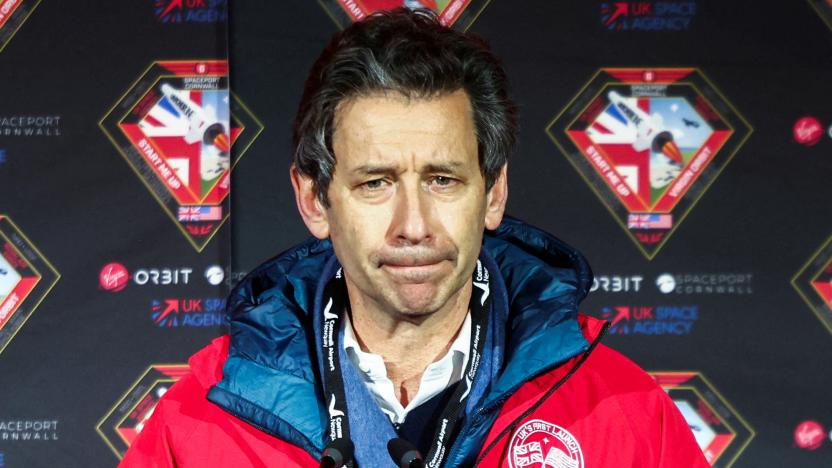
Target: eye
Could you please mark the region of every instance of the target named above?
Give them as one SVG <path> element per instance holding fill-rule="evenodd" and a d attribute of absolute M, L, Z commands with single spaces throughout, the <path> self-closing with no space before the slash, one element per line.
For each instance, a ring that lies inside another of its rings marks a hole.
<path fill-rule="evenodd" d="M 449 177 L 443 176 L 437 176 L 432 180 L 438 185 L 443 186 L 447 186 L 454 182 L 452 181 L 454 180 Z"/>
<path fill-rule="evenodd" d="M 460 184 L 460 180 L 453 177 L 442 175 L 437 175 L 430 178 L 429 182 L 435 189 L 439 189 L 444 191 L 452 189 L 456 187 Z"/>
<path fill-rule="evenodd" d="M 381 188 L 385 180 L 381 179 L 373 179 L 375 180 L 371 180 L 364 183 L 365 188 L 372 189 L 376 189 Z"/>

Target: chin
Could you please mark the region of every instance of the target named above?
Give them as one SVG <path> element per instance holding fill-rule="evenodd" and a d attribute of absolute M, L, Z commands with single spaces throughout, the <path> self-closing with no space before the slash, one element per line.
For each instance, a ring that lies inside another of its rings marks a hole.
<path fill-rule="evenodd" d="M 398 286 L 394 292 L 395 296 L 391 302 L 395 305 L 395 309 L 401 314 L 413 317 L 430 315 L 438 310 L 448 302 L 449 297 L 439 288 L 434 285 L 424 284 L 414 285 Z"/>

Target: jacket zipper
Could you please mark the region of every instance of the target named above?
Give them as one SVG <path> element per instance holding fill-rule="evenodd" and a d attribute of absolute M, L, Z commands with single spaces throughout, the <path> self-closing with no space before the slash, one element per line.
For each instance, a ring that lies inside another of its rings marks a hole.
<path fill-rule="evenodd" d="M 513 420 L 481 453 L 477 458 L 473 468 L 478 467 L 489 453 L 503 437 L 512 432 L 520 422 L 531 414 L 553 395 L 557 389 L 565 383 L 581 366 L 600 342 L 609 328 L 610 323 L 606 322 L 597 336 L 572 368 L 568 371 L 566 375 L 557 382 L 527 410 L 522 414 Z M 517 389 L 528 381 L 527 379 L 525 382 L 512 389 L 486 408 L 480 409 L 472 420 L 472 425 L 479 420 L 486 411 L 492 411 L 497 405 L 501 406 Z M 543 371 L 539 375 L 547 371 Z"/>

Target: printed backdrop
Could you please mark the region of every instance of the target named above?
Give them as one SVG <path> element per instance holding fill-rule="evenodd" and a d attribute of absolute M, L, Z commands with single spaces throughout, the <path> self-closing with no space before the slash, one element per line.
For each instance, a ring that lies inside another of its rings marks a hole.
<path fill-rule="evenodd" d="M 187 371 L 187 357 L 225 330 L 225 298 L 231 286 L 262 261 L 303 240 L 308 235 L 298 217 L 288 181 L 291 125 L 307 71 L 331 34 L 377 9 L 402 5 L 434 8 L 444 23 L 485 37 L 504 61 L 521 114 L 521 137 L 511 163 L 509 213 L 557 235 L 587 254 L 597 279 L 581 311 L 612 322 L 606 342 L 650 371 L 679 407 L 713 467 L 832 467 L 832 371 L 832 93 L 832 1 L 797 0 L 767 4 L 745 0 L 598 1 L 424 0 L 134 0 L 129 2 L 32 0 L 1 0 L 0 9 L 0 468 L 114 466 L 144 425 L 161 395 Z"/>

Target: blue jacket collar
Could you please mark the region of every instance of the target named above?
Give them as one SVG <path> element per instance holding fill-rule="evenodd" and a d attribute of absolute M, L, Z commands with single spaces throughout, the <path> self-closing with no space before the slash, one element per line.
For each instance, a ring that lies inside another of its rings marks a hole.
<path fill-rule="evenodd" d="M 266 262 L 249 274 L 230 294 L 228 306 L 231 323 L 231 345 L 221 381 L 209 391 L 208 399 L 248 422 L 317 456 L 323 448 L 326 420 L 326 411 L 321 392 L 312 320 L 316 288 L 326 263 L 334 255 L 330 241 L 310 240 Z M 485 408 L 497 405 L 524 382 L 585 350 L 588 346 L 577 323 L 577 305 L 586 296 L 592 281 L 592 274 L 585 260 L 578 252 L 552 236 L 515 219 L 506 218 L 496 232 L 487 232 L 482 247 L 494 260 L 501 274 L 494 275 L 495 313 L 504 324 L 505 339 L 497 338 L 495 348 L 504 355 L 502 370 L 480 406 Z M 483 433 L 468 440 L 458 440 L 455 452 L 475 450 Z"/>

